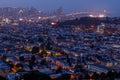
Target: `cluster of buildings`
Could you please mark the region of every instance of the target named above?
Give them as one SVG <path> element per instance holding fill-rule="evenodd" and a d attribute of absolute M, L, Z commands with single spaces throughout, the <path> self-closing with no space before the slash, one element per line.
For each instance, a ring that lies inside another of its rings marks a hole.
<path fill-rule="evenodd" d="M 111 25 L 109 24 L 106 25 L 102 23 L 102 24 L 98 26 L 94 26 L 86 27 L 82 25 L 77 26 L 73 25 L 72 26 L 70 25 L 65 27 L 61 26 L 55 26 L 47 25 L 45 26 L 41 24 L 41 25 L 37 23 L 25 24 L 22 21 L 22 26 L 8 26 L 10 27 L 2 26 L 0 28 L 0 75 L 1 75 L 8 78 L 9 80 L 13 80 L 13 79 L 18 72 L 25 72 L 33 70 L 37 70 L 42 73 L 44 73 L 48 75 L 53 79 L 59 77 L 63 74 L 75 74 L 79 74 L 82 76 L 82 80 L 83 79 L 87 78 L 84 76 L 87 74 L 91 74 L 95 72 L 98 74 L 105 73 L 109 72 L 110 70 L 114 70 L 118 72 L 119 74 L 120 66 L 120 31 L 116 31 L 119 30 L 119 26 L 115 27 L 116 28 L 118 29 L 113 31 L 110 30 L 114 27 L 108 29 L 109 28 L 105 26 Z"/>
<path fill-rule="evenodd" d="M 18 80 L 22 77 L 20 76 L 35 70 L 39 71 L 41 73 L 47 74 L 51 78 L 56 80 L 64 74 L 68 74 L 70 75 L 70 79 L 64 79 L 67 80 L 72 80 L 91 79 L 99 78 L 109 80 L 107 76 L 102 76 L 108 73 L 112 70 L 113 73 L 116 72 L 117 76 L 113 76 L 116 78 L 119 78 L 120 70 L 120 25 L 118 24 L 111 24 L 101 23 L 101 24 L 97 26 L 93 25 L 89 26 L 81 25 L 74 25 L 56 26 L 58 22 L 53 20 L 55 19 L 59 19 L 57 18 L 59 14 L 60 13 L 57 13 L 57 17 L 52 15 L 53 16 L 42 16 L 42 14 L 34 8 L 29 9 L 25 8 L 0 8 L 0 62 L 0 75 L 8 79 L 9 80 L 15 80 L 16 76 Z"/>

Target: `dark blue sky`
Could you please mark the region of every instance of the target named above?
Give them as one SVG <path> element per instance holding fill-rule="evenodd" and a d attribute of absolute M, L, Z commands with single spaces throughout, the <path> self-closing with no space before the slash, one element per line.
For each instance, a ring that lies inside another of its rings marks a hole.
<path fill-rule="evenodd" d="M 63 7 L 63 11 L 66 12 L 71 12 L 80 11 L 91 10 L 95 11 L 104 10 L 108 11 L 110 13 L 115 16 L 119 16 L 120 12 L 120 0 L 0 0 L 0 7 L 30 7 L 32 6 L 39 9 L 39 10 L 46 11 L 52 11 L 58 8 L 59 7 Z"/>

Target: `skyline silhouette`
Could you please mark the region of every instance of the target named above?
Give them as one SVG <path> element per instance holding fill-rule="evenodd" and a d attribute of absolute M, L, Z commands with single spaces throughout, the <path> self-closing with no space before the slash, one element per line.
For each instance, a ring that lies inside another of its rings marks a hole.
<path fill-rule="evenodd" d="M 0 0 L 0 7 L 34 7 L 42 11 L 47 11 L 45 12 L 50 11 L 48 12 L 53 11 L 59 8 L 60 7 L 64 8 L 63 9 L 63 12 L 67 13 L 71 12 L 82 11 L 100 11 L 105 10 L 111 14 L 113 16 L 119 16 L 120 12 L 119 4 L 120 2 L 119 0 L 108 0 L 110 1 L 106 0 L 107 1 L 101 0 L 83 0 L 85 1 L 81 0 L 68 0 L 70 1 L 66 0 L 35 0 L 37 1 L 33 0 Z"/>

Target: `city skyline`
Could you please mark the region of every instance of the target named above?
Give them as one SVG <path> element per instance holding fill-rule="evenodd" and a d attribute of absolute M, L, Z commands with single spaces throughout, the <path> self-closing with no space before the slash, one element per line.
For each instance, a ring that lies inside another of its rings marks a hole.
<path fill-rule="evenodd" d="M 38 1 L 30 0 L 24 0 L 26 1 L 22 0 L 0 0 L 0 7 L 34 7 L 42 11 L 46 11 L 47 13 L 47 11 L 51 12 L 55 10 L 60 7 L 62 7 L 64 12 L 67 13 L 65 12 L 69 13 L 68 12 L 85 11 L 100 11 L 105 10 L 113 16 L 119 16 L 120 13 L 119 4 L 120 1 L 116 0 L 108 0 L 110 1 L 106 0 L 108 1 L 100 0 L 88 0 L 90 1 L 86 0 L 82 1 L 83 0 L 68 0 L 70 1 L 66 0 L 36 0 Z"/>

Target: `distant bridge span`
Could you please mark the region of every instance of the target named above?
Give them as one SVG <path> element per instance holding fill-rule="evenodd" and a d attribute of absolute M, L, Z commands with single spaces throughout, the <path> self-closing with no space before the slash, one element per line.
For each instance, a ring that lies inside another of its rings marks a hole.
<path fill-rule="evenodd" d="M 64 15 L 66 16 L 70 16 L 81 15 L 98 15 L 101 14 L 106 15 L 110 14 L 106 12 L 102 12 L 98 11 L 100 12 L 76 12 Z"/>

